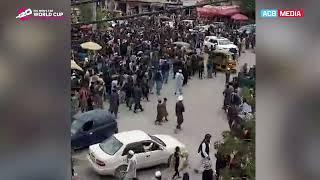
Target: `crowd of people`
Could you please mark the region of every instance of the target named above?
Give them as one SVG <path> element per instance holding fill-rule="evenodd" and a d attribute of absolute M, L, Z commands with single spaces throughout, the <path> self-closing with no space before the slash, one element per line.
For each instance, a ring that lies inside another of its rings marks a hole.
<path fill-rule="evenodd" d="M 135 113 L 145 110 L 141 104 L 142 100 L 149 101 L 150 94 L 162 95 L 162 88 L 168 83 L 168 79 L 172 78 L 175 82 L 175 88 L 171 92 L 177 96 L 177 101 L 175 109 L 177 120 L 176 130 L 181 130 L 181 126 L 184 120 L 183 115 L 185 108 L 183 102 L 183 88 L 194 75 L 198 74 L 200 79 L 203 79 L 204 69 L 209 70 L 205 73 L 210 77 L 212 73 L 208 67 L 212 64 L 205 64 L 202 54 L 204 50 L 203 47 L 203 41 L 205 36 L 210 35 L 222 36 L 227 38 L 239 47 L 239 55 L 245 51 L 243 50 L 250 47 L 255 48 L 255 34 L 240 33 L 226 25 L 212 26 L 205 32 L 190 32 L 191 25 L 182 23 L 183 17 L 179 16 L 169 16 L 174 23 L 173 27 L 164 24 L 158 15 L 131 19 L 119 22 L 110 30 L 106 31 L 100 30 L 91 31 L 86 29 L 73 28 L 73 35 L 72 58 L 83 68 L 83 72 L 73 69 L 71 78 L 72 86 L 71 102 L 72 106 L 72 116 L 80 111 L 84 112 L 96 109 L 103 109 L 105 105 L 104 102 L 108 101 L 109 106 L 108 109 L 117 119 L 119 105 L 124 104 Z M 237 92 L 237 83 L 233 81 L 229 83 L 230 74 L 226 76 L 226 89 L 223 93 L 225 97 L 224 105 L 223 109 L 228 110 L 228 115 L 229 119 L 234 119 L 232 113 L 232 107 L 245 107 L 246 99 L 242 101 Z M 210 162 L 209 148 L 211 135 L 207 134 L 199 147 L 199 152 L 202 158 L 201 162 L 202 170 L 196 170 L 203 173 L 205 177 L 211 177 L 213 173 Z M 167 121 L 168 112 L 166 106 L 167 98 L 158 99 L 157 114 L 155 118 L 155 124 L 160 125 Z M 79 48 L 79 44 L 87 41 L 92 41 L 100 44 L 103 48 L 99 51 L 89 51 Z M 179 164 L 179 148 L 177 148 L 175 155 L 175 173 L 172 178 L 180 177 L 178 168 Z M 134 152 L 130 152 L 129 161 L 128 172 L 131 172 L 135 162 L 134 157 Z M 186 42 L 190 44 L 190 48 L 174 44 L 174 42 Z M 155 179 L 161 179 L 161 171 L 155 174 Z M 129 173 L 131 179 L 136 178 L 136 173 Z M 184 173 L 183 179 L 189 179 L 188 173 Z M 230 121 L 230 128 L 232 128 L 234 121 Z M 199 19 L 194 22 L 200 24 Z M 210 178 L 204 178 L 204 180 L 210 180 Z"/>
<path fill-rule="evenodd" d="M 157 16 L 139 18 L 116 24 L 111 31 L 97 31 L 83 30 L 78 28 L 73 31 L 73 45 L 72 56 L 83 68 L 84 72 L 73 71 L 72 76 L 72 90 L 73 114 L 77 112 L 78 103 L 82 112 L 103 107 L 103 103 L 106 99 L 110 99 L 110 107 L 116 115 L 118 105 L 125 102 L 130 110 L 134 103 L 134 113 L 139 109 L 143 111 L 140 102 L 142 98 L 148 100 L 148 96 L 154 92 L 159 96 L 161 92 L 163 85 L 168 82 L 169 74 L 172 65 L 173 78 L 176 78 L 176 87 L 173 94 L 183 94 L 182 86 L 186 85 L 191 76 L 194 76 L 197 71 L 199 72 L 199 78 L 203 77 L 204 66 L 210 67 L 212 64 L 205 64 L 201 55 L 203 39 L 207 35 L 214 35 L 226 37 L 240 47 L 239 55 L 243 47 L 248 48 L 250 43 L 254 48 L 254 35 L 247 35 L 247 33 L 240 33 L 233 29 L 230 29 L 226 26 L 211 27 L 205 32 L 189 32 L 191 27 L 181 21 L 181 17 L 172 16 L 175 23 L 174 27 L 164 25 Z M 93 52 L 79 48 L 79 42 L 92 41 L 102 45 L 102 50 Z M 174 45 L 173 42 L 180 42 L 178 41 L 186 42 L 191 44 L 191 52 L 184 47 Z M 210 71 L 211 68 L 206 68 Z"/>

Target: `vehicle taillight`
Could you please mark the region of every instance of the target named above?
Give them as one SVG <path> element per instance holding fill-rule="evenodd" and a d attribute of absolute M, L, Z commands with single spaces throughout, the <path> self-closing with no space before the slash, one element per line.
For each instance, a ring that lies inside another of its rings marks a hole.
<path fill-rule="evenodd" d="M 96 164 L 98 164 L 100 166 L 105 166 L 105 163 L 97 159 L 96 158 L 96 162 L 95 160 Z"/>

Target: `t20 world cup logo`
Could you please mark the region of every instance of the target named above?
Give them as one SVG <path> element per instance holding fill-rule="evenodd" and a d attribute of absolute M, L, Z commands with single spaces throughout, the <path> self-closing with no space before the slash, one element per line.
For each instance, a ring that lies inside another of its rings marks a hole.
<path fill-rule="evenodd" d="M 20 21 L 25 21 L 30 19 L 32 14 L 32 10 L 29 8 L 20 8 L 18 11 L 18 16 L 15 18 L 22 20 Z"/>

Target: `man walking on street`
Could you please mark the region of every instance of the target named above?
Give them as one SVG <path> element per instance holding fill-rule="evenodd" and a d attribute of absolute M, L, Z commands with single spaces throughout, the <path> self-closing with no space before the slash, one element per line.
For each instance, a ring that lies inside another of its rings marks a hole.
<path fill-rule="evenodd" d="M 182 71 L 180 68 L 178 72 L 176 75 L 176 86 L 175 93 L 174 92 L 175 96 L 179 90 L 180 96 L 182 93 L 182 89 L 184 78 L 183 73 L 182 75 Z"/>
<path fill-rule="evenodd" d="M 173 160 L 174 165 L 174 169 L 175 173 L 172 178 L 172 180 L 174 180 L 176 177 L 181 178 L 179 173 L 180 159 L 180 148 L 177 146 L 175 149 L 175 151 L 173 156 L 174 162 Z"/>
<path fill-rule="evenodd" d="M 225 84 L 228 84 L 230 80 L 230 68 L 227 68 L 227 70 L 225 74 L 226 77 Z"/>
<path fill-rule="evenodd" d="M 168 115 L 168 112 L 166 107 L 167 99 L 168 98 L 164 98 L 162 105 L 164 111 L 164 115 L 165 121 L 168 121 L 168 117 L 167 119 Z"/>
<path fill-rule="evenodd" d="M 195 172 L 198 173 L 202 173 L 204 168 L 205 162 L 209 160 L 209 161 L 211 160 L 210 157 L 210 144 L 211 136 L 210 134 L 206 134 L 204 139 L 199 146 L 198 150 L 198 154 L 199 152 L 201 156 L 200 164 L 198 169 L 195 169 Z"/>
<path fill-rule="evenodd" d="M 162 125 L 162 120 L 164 116 L 164 114 L 161 100 L 159 98 L 157 108 L 157 114 L 155 122 L 155 125 Z"/>
<path fill-rule="evenodd" d="M 135 103 L 134 108 L 134 113 L 136 113 L 136 110 L 139 109 L 142 111 L 143 111 L 143 109 L 141 105 L 142 91 L 141 87 L 137 84 L 135 84 L 134 93 L 134 99 Z"/>
<path fill-rule="evenodd" d="M 185 112 L 185 110 L 184 105 L 182 101 L 183 101 L 183 97 L 181 94 L 178 98 L 178 102 L 176 104 L 175 110 L 177 118 L 177 123 L 176 130 L 181 130 L 181 125 L 183 122 L 184 121 L 183 116 L 183 112 Z"/>
<path fill-rule="evenodd" d="M 113 89 L 112 92 L 110 99 L 110 104 L 109 109 L 110 113 L 115 115 L 115 118 L 117 118 L 118 108 L 120 103 L 119 98 L 119 94 L 118 94 L 116 89 Z"/>
<path fill-rule="evenodd" d="M 128 165 L 127 167 L 125 179 L 132 180 L 137 180 L 137 174 L 136 176 L 137 166 L 137 161 L 135 155 L 135 153 L 131 150 L 130 149 L 128 156 Z"/>
<path fill-rule="evenodd" d="M 199 68 L 198 66 L 199 74 L 199 79 L 203 79 L 204 65 L 204 63 L 202 59 L 199 63 Z"/>
<path fill-rule="evenodd" d="M 163 81 L 163 77 L 161 73 L 161 70 L 158 70 L 155 75 L 156 89 L 156 93 L 159 97 L 160 93 L 160 92 L 162 88 Z"/>
<path fill-rule="evenodd" d="M 204 171 L 202 173 L 202 180 L 213 180 L 214 176 L 214 172 L 212 168 L 212 164 L 210 160 L 207 160 L 204 164 Z"/>
<path fill-rule="evenodd" d="M 166 61 L 168 60 L 164 60 L 164 62 L 161 66 L 161 69 L 164 80 L 164 83 L 167 84 L 169 75 L 170 66 L 168 62 Z"/>

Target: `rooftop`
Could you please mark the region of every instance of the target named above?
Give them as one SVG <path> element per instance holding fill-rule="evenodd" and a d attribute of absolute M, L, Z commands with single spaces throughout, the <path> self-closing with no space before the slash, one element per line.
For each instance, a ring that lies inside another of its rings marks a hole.
<path fill-rule="evenodd" d="M 124 144 L 128 144 L 141 141 L 150 140 L 151 140 L 150 136 L 146 133 L 144 131 L 138 130 L 131 130 L 133 131 L 120 132 L 122 133 L 114 134 L 114 135 L 118 140 Z"/>

